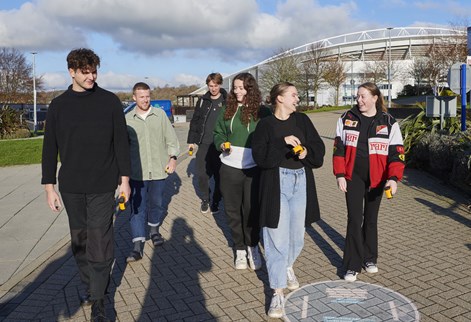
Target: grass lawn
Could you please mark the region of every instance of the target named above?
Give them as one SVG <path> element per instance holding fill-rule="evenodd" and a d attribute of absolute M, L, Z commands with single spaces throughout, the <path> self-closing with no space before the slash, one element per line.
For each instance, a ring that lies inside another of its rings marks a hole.
<path fill-rule="evenodd" d="M 0 167 L 17 165 L 36 164 L 41 163 L 42 147 L 43 141 L 43 137 L 39 138 L 27 139 L 5 140 L 0 140 Z"/>

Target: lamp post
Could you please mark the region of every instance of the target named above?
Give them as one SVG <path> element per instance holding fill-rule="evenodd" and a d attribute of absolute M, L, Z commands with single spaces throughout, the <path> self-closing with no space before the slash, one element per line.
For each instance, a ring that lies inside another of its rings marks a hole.
<path fill-rule="evenodd" d="M 388 55 L 388 76 L 387 74 L 388 82 L 388 109 L 392 108 L 391 107 L 391 30 L 393 29 L 392 27 L 388 27 L 387 29 L 389 34 L 389 38 Z"/>
<path fill-rule="evenodd" d="M 37 113 L 36 109 L 37 105 L 37 95 L 36 91 L 35 72 L 35 54 L 36 56 L 37 52 L 31 52 L 33 59 L 33 132 L 36 133 L 37 129 Z"/>
<path fill-rule="evenodd" d="M 354 89 L 353 91 L 353 86 L 355 82 L 353 78 L 353 58 L 351 61 L 351 78 L 350 82 L 351 88 L 350 95 L 351 93 L 351 108 L 353 108 L 353 95 Z"/>

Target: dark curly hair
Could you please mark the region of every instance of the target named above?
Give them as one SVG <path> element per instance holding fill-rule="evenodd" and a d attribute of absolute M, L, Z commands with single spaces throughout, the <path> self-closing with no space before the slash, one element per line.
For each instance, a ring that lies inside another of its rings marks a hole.
<path fill-rule="evenodd" d="M 236 112 L 239 104 L 237 100 L 236 96 L 234 92 L 234 86 L 235 80 L 242 80 L 244 88 L 247 92 L 241 118 L 242 124 L 247 125 L 249 124 L 251 115 L 254 120 L 259 120 L 259 113 L 260 107 L 262 100 L 262 96 L 257 83 L 254 77 L 249 73 L 240 73 L 234 77 L 232 83 L 232 87 L 228 95 L 224 117 L 225 120 L 228 120 L 232 118 Z"/>
<path fill-rule="evenodd" d="M 67 61 L 68 69 L 72 69 L 75 71 L 79 69 L 81 70 L 85 70 L 89 68 L 98 68 L 100 65 L 100 60 L 99 56 L 94 53 L 91 49 L 83 48 L 78 48 L 80 49 L 75 49 L 70 52 L 67 57 Z"/>

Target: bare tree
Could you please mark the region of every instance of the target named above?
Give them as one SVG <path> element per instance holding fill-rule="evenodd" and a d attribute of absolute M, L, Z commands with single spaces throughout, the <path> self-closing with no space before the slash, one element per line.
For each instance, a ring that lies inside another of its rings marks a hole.
<path fill-rule="evenodd" d="M 467 55 L 467 47 L 466 30 L 467 22 L 452 24 L 452 29 L 463 32 L 461 36 L 457 35 L 454 37 L 440 37 L 434 40 L 433 44 L 429 47 L 425 56 L 418 58 L 414 58 L 409 73 L 414 79 L 419 90 L 420 85 L 425 83 L 434 89 L 435 94 L 439 93 L 443 88 L 446 82 L 448 72 L 451 66 L 457 62 L 465 62 Z"/>
<path fill-rule="evenodd" d="M 384 60 L 379 60 L 377 61 L 365 61 L 364 66 L 362 72 L 364 77 L 363 82 L 372 82 L 378 84 L 384 81 L 387 81 L 388 66 L 388 62 Z"/>
<path fill-rule="evenodd" d="M 300 87 L 300 89 L 305 91 L 306 100 L 306 104 L 309 105 L 309 93 L 311 89 L 314 96 L 314 106 L 318 107 L 317 106 L 317 92 L 322 88 L 322 84 L 324 80 L 324 76 L 327 65 L 326 60 L 327 53 L 322 44 L 316 43 L 311 46 L 306 56 L 306 60 L 301 63 L 301 67 L 300 69 L 302 77 L 302 81 Z"/>
<path fill-rule="evenodd" d="M 346 79 L 345 67 L 344 64 L 340 59 L 332 60 L 327 62 L 324 76 L 324 80 L 330 85 L 335 88 L 334 105 L 339 105 L 340 87 L 345 81 Z"/>
<path fill-rule="evenodd" d="M 419 95 L 419 89 L 422 82 L 427 81 L 427 78 L 426 80 L 428 74 L 427 69 L 429 65 L 428 58 L 424 57 L 417 57 L 419 58 L 414 58 L 409 73 L 412 78 L 413 78 L 417 88 L 417 95 Z"/>
<path fill-rule="evenodd" d="M 297 86 L 300 82 L 300 71 L 298 67 L 298 58 L 292 52 L 281 49 L 278 54 L 277 54 L 263 66 L 260 70 L 259 85 L 262 92 L 266 93 L 270 92 L 271 88 L 275 85 L 281 82 L 290 82 Z"/>
<path fill-rule="evenodd" d="M 0 102 L 7 103 L 29 103 L 33 101 L 33 96 L 32 65 L 26 62 L 25 55 L 17 49 L 7 48 L 0 48 Z M 36 87 L 38 90 L 42 88 L 42 78 L 38 77 L 36 80 Z"/>

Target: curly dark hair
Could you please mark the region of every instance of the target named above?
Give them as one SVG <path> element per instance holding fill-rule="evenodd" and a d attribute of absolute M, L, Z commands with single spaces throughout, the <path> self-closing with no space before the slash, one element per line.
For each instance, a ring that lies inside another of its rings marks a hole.
<path fill-rule="evenodd" d="M 72 69 L 75 71 L 79 69 L 81 70 L 85 70 L 89 68 L 98 68 L 100 65 L 100 60 L 99 56 L 94 53 L 91 49 L 83 48 L 78 48 L 80 49 L 75 49 L 70 52 L 67 57 L 67 61 L 68 69 Z"/>
<path fill-rule="evenodd" d="M 244 88 L 247 92 L 241 118 L 242 124 L 248 125 L 250 121 L 250 115 L 255 121 L 259 119 L 259 113 L 260 107 L 262 100 L 262 96 L 257 83 L 254 77 L 249 73 L 240 73 L 234 77 L 232 83 L 232 87 L 227 97 L 226 110 L 224 115 L 224 119 L 227 120 L 232 118 L 236 112 L 239 104 L 237 100 L 236 96 L 234 92 L 234 86 L 235 80 L 242 80 Z"/>

